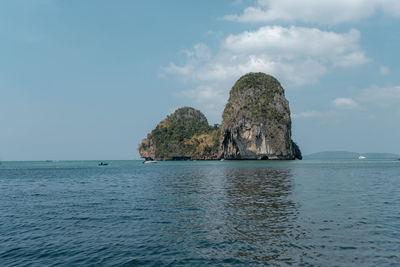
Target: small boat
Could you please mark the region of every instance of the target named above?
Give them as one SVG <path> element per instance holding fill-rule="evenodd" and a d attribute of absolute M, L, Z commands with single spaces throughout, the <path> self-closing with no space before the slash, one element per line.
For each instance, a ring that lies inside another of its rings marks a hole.
<path fill-rule="evenodd" d="M 105 162 L 101 162 L 97 165 L 100 166 L 106 166 L 110 164 L 106 162 Z"/>
<path fill-rule="evenodd" d="M 220 161 L 224 161 L 224 159 L 220 159 Z"/>
<path fill-rule="evenodd" d="M 366 159 L 366 157 L 361 155 L 360 157 L 359 155 L 359 159 Z"/>
<path fill-rule="evenodd" d="M 154 160 L 145 160 L 143 163 L 143 164 L 156 163 L 158 162 Z"/>

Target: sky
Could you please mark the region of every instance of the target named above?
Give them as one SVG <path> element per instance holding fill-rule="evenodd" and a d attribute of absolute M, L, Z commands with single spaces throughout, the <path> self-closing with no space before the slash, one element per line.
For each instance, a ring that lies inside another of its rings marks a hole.
<path fill-rule="evenodd" d="M 35 160 L 138 159 L 137 145 L 167 115 L 182 106 L 191 106 L 201 110 L 212 124 L 221 122 L 221 115 L 231 87 L 243 75 L 249 72 L 263 72 L 275 76 L 282 84 L 292 112 L 292 136 L 305 154 L 329 150 L 400 153 L 399 133 L 400 129 L 400 2 L 395 0 L 292 0 L 243 0 L 205 1 L 159 0 L 134 1 L 72 0 L 15 0 L 0 2 L 0 160 Z"/>

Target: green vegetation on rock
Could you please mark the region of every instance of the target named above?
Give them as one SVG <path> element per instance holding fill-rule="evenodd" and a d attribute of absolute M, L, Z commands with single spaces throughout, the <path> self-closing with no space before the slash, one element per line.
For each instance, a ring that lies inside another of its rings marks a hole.
<path fill-rule="evenodd" d="M 218 127 L 213 127 L 209 125 L 205 116 L 198 110 L 188 107 L 184 107 L 177 110 L 162 121 L 156 127 L 142 142 L 139 146 L 139 151 L 142 157 L 150 159 L 164 160 L 185 159 L 213 159 L 217 157 L 219 145 L 219 131 Z"/>
<path fill-rule="evenodd" d="M 231 116 L 232 113 L 238 113 L 245 114 L 249 117 L 260 119 L 267 116 L 271 119 L 274 119 L 281 123 L 287 124 L 290 123 L 290 118 L 286 115 L 290 113 L 288 105 L 283 105 L 280 109 L 276 108 L 277 101 L 277 97 L 284 97 L 284 91 L 279 82 L 272 76 L 261 73 L 250 73 L 243 76 L 235 83 L 230 92 L 230 97 L 223 114 L 223 118 L 226 119 L 230 117 L 234 118 L 236 116 Z"/>

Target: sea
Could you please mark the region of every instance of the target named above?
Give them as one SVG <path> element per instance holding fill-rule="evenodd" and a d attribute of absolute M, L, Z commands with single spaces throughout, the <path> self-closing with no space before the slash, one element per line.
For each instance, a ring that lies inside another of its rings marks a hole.
<path fill-rule="evenodd" d="M 140 161 L 110 161 L 108 166 L 98 167 L 98 161 L 2 162 L 0 166 L 0 266 L 265 266 L 400 266 L 400 160 L 360 160 L 247 161 L 182 161 L 145 164 Z"/>

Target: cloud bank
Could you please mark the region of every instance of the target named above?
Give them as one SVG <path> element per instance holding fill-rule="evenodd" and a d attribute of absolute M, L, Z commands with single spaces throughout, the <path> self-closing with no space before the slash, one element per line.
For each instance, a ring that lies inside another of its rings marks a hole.
<path fill-rule="evenodd" d="M 215 113 L 220 112 L 225 101 L 230 88 L 239 77 L 249 72 L 263 72 L 273 75 L 281 81 L 285 88 L 293 88 L 315 83 L 330 69 L 334 68 L 349 67 L 360 65 L 365 63 L 369 60 L 359 46 L 360 32 L 354 29 L 344 33 L 339 33 L 312 28 L 292 26 L 288 27 L 276 26 L 265 26 L 253 31 L 247 31 L 237 34 L 231 34 L 222 40 L 217 51 L 213 53 L 206 44 L 197 44 L 189 51 L 185 51 L 186 57 L 185 63 L 181 65 L 171 63 L 163 69 L 164 74 L 175 76 L 182 81 L 195 86 L 183 91 L 178 95 L 195 99 L 201 105 L 214 109 Z"/>
<path fill-rule="evenodd" d="M 258 0 L 256 5 L 245 8 L 241 14 L 226 15 L 224 18 L 227 20 L 245 23 L 260 23 L 283 22 L 287 22 L 291 23 L 296 22 L 314 23 L 321 24 L 330 24 L 330 25 L 349 22 L 356 22 L 371 17 L 377 13 L 380 12 L 394 16 L 400 16 L 400 1 L 394 0 L 323 0 L 305 0 L 301 1 L 285 0 Z"/>

